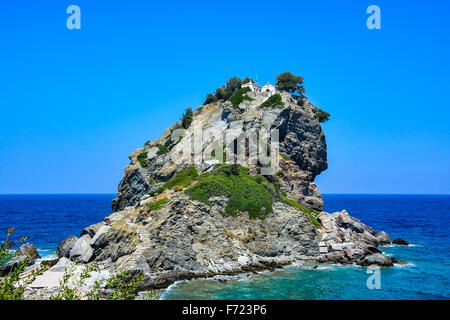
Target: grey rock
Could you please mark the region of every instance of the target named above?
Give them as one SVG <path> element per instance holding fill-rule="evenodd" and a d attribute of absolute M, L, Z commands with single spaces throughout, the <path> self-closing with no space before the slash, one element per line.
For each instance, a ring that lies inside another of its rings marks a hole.
<path fill-rule="evenodd" d="M 111 224 L 119 220 L 124 217 L 125 213 L 124 211 L 120 211 L 122 212 L 117 212 L 113 213 L 107 217 L 104 218 L 105 223 L 107 224 Z"/>
<path fill-rule="evenodd" d="M 93 254 L 93 251 L 90 245 L 90 243 L 91 239 L 89 235 L 84 235 L 84 236 L 78 239 L 75 243 L 73 247 L 70 252 L 70 260 L 74 261 L 78 261 L 86 263 L 89 262 Z"/>
<path fill-rule="evenodd" d="M 361 233 L 365 231 L 365 229 L 364 227 L 360 222 L 356 221 L 352 221 L 347 225 L 349 225 L 351 229 L 359 233 Z"/>
<path fill-rule="evenodd" d="M 387 266 L 393 266 L 394 260 L 390 257 L 386 255 L 379 253 L 368 255 L 361 261 L 361 265 L 366 266 L 372 265 Z"/>
<path fill-rule="evenodd" d="M 79 238 L 75 236 L 70 236 L 62 241 L 58 246 L 57 249 L 57 256 L 60 258 L 64 257 L 69 258 L 70 256 L 70 252 L 73 247 Z"/>
<path fill-rule="evenodd" d="M 26 243 L 22 245 L 21 245 L 18 251 L 18 255 L 22 255 L 27 256 L 33 260 L 34 261 L 41 258 L 36 247 L 32 244 L 30 243 Z"/>
<path fill-rule="evenodd" d="M 11 258 L 8 262 L 1 266 L 0 267 L 0 275 L 4 275 L 14 271 L 17 268 L 23 264 L 25 264 L 25 266 L 29 266 L 35 263 L 36 259 L 41 258 L 36 248 L 33 244 L 29 243 L 24 243 L 26 244 L 21 245 L 17 251 L 15 256 Z"/>
<path fill-rule="evenodd" d="M 11 272 L 12 272 L 18 268 L 21 264 L 26 263 L 27 266 L 32 264 L 34 262 L 31 260 L 27 260 L 27 257 L 24 255 L 18 255 L 20 256 L 16 256 L 11 259 L 5 264 L 1 266 L 0 267 L 0 275 L 3 276 Z"/>
<path fill-rule="evenodd" d="M 107 234 L 110 229 L 110 226 L 106 225 L 103 225 L 97 232 L 94 236 L 90 241 L 90 245 L 94 248 L 98 248 L 105 244 L 105 238 Z"/>
<path fill-rule="evenodd" d="M 398 245 L 405 245 L 405 246 L 409 245 L 409 242 L 406 241 L 400 238 L 398 238 L 394 240 L 393 239 L 392 243 Z"/>
<path fill-rule="evenodd" d="M 88 235 L 92 238 L 103 225 L 105 225 L 105 223 L 106 222 L 102 221 L 101 222 L 91 225 L 83 229 L 80 235 L 80 237 L 85 236 L 83 235 Z"/>
<path fill-rule="evenodd" d="M 366 255 L 365 251 L 359 248 L 346 248 L 345 251 L 346 255 L 348 256 L 351 261 L 357 261 L 361 259 Z"/>
<path fill-rule="evenodd" d="M 382 245 L 390 244 L 391 243 L 391 239 L 389 235 L 385 232 L 383 231 L 376 233 L 376 239 L 377 239 L 379 244 Z"/>

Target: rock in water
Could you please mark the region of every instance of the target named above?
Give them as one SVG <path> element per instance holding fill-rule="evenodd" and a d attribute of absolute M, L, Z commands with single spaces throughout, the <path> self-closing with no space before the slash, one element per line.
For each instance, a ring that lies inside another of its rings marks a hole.
<path fill-rule="evenodd" d="M 394 260 L 390 257 L 386 255 L 379 253 L 375 253 L 377 254 L 372 254 L 367 256 L 362 260 L 361 265 L 366 266 L 374 265 L 385 266 L 393 266 L 394 262 Z"/>
<path fill-rule="evenodd" d="M 410 243 L 400 238 L 398 238 L 394 240 L 393 239 L 392 243 L 397 245 L 401 245 L 408 246 L 409 244 Z"/>
<path fill-rule="evenodd" d="M 392 243 L 391 242 L 390 236 L 385 232 L 383 231 L 376 233 L 376 237 L 380 245 L 384 245 Z"/>
<path fill-rule="evenodd" d="M 77 241 L 79 238 L 75 236 L 70 236 L 64 240 L 58 245 L 57 252 L 57 256 L 60 258 L 64 257 L 69 258 L 70 256 L 70 252 L 74 245 Z"/>
<path fill-rule="evenodd" d="M 91 239 L 89 235 L 84 235 L 84 236 L 78 239 L 75 243 L 73 247 L 70 252 L 70 260 L 75 261 L 80 261 L 85 263 L 89 262 L 92 256 L 93 252 L 92 247 L 91 249 L 90 243 Z"/>

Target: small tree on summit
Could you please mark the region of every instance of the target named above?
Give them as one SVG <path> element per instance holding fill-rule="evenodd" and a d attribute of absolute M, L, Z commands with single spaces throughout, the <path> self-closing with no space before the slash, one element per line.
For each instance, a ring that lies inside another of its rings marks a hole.
<path fill-rule="evenodd" d="M 303 85 L 303 77 L 294 75 L 290 72 L 285 72 L 280 74 L 276 77 L 278 89 L 292 93 L 297 93 L 301 96 L 303 96 L 305 91 L 305 89 Z"/>
<path fill-rule="evenodd" d="M 215 95 L 218 100 L 225 100 L 225 101 L 229 99 L 233 94 L 234 93 L 231 89 L 224 86 L 217 88 L 215 92 Z"/>
<path fill-rule="evenodd" d="M 255 80 L 254 82 L 252 78 L 251 80 L 251 78 L 247 76 L 243 81 L 242 84 L 243 82 L 243 84 L 252 82 L 255 83 Z"/>
<path fill-rule="evenodd" d="M 240 78 L 236 77 L 233 77 L 226 81 L 226 88 L 230 89 L 234 94 L 238 89 L 240 89 L 242 84 L 242 80 Z"/>
<path fill-rule="evenodd" d="M 203 105 L 208 104 L 215 102 L 217 102 L 217 98 L 214 94 L 208 93 L 206 96 L 205 103 L 204 101 Z"/>

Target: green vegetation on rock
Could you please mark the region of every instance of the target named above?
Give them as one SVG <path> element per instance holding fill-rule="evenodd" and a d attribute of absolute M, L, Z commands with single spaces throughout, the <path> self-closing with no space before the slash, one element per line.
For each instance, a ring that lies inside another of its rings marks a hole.
<path fill-rule="evenodd" d="M 291 158 L 287 155 L 283 153 L 280 153 L 280 156 L 286 161 L 291 161 Z"/>
<path fill-rule="evenodd" d="M 244 87 L 246 88 L 240 88 L 234 95 L 229 98 L 229 101 L 232 103 L 233 107 L 236 107 L 245 100 L 251 101 L 254 100 L 247 95 L 245 94 L 250 91 L 252 90 L 248 87 Z"/>
<path fill-rule="evenodd" d="M 283 196 L 282 198 L 282 202 L 298 209 L 304 213 L 304 214 L 308 215 L 310 220 L 312 224 L 318 227 L 322 226 L 321 225 L 315 218 L 319 213 L 318 211 L 311 209 L 309 209 L 296 202 L 295 201 Z"/>
<path fill-rule="evenodd" d="M 179 173 L 166 182 L 163 186 L 152 192 L 149 194 L 153 195 L 162 193 L 164 190 L 169 189 L 175 186 L 179 186 L 185 188 L 189 186 L 197 179 L 198 175 L 198 173 L 195 167 L 196 166 L 190 166 Z"/>
<path fill-rule="evenodd" d="M 280 74 L 276 77 L 278 89 L 292 93 L 296 93 L 300 96 L 304 96 L 305 89 L 303 85 L 303 77 L 294 75 L 290 72 L 285 72 Z"/>
<path fill-rule="evenodd" d="M 182 127 L 187 130 L 190 126 L 193 120 L 193 113 L 192 108 L 187 108 L 183 114 L 182 115 L 181 119 L 182 123 Z"/>
<path fill-rule="evenodd" d="M 314 111 L 315 114 L 317 115 L 319 122 L 323 123 L 324 122 L 328 121 L 330 118 L 330 114 L 327 112 L 317 107 L 316 107 Z"/>
<path fill-rule="evenodd" d="M 284 103 L 280 94 L 275 94 L 270 97 L 263 103 L 258 107 L 260 108 L 284 108 Z"/>
<path fill-rule="evenodd" d="M 144 152 L 140 153 L 137 157 L 138 162 L 139 162 L 142 167 L 147 167 L 147 165 L 148 165 L 146 160 L 147 158 L 148 153 L 147 152 Z"/>
<path fill-rule="evenodd" d="M 248 212 L 250 218 L 257 218 L 264 219 L 269 213 L 273 212 L 272 204 L 279 194 L 279 186 L 268 181 L 267 178 L 260 175 L 252 176 L 248 175 L 248 169 L 236 164 L 228 165 L 218 164 L 211 173 L 205 173 L 200 176 L 197 183 L 184 191 L 191 199 L 200 201 L 206 204 L 210 204 L 208 199 L 215 196 L 222 196 L 228 199 L 227 205 L 223 213 L 228 216 L 235 216 L 240 212 Z"/>
<path fill-rule="evenodd" d="M 206 96 L 206 98 L 203 104 L 203 105 L 208 104 L 215 102 L 219 101 L 218 100 L 216 96 L 214 94 L 208 93 Z"/>
<path fill-rule="evenodd" d="M 152 212 L 153 211 L 157 211 L 162 207 L 169 202 L 169 199 L 167 198 L 163 198 L 152 202 L 148 204 L 147 203 L 148 210 Z"/>

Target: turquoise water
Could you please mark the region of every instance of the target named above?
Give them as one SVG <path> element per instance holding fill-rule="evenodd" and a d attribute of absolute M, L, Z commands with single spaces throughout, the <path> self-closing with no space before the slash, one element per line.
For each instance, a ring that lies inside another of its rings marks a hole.
<path fill-rule="evenodd" d="M 383 252 L 409 262 L 408 265 L 380 269 L 380 289 L 368 290 L 367 279 L 371 276 L 364 267 L 306 263 L 288 267 L 278 271 L 258 275 L 231 277 L 226 281 L 214 279 L 180 282 L 173 285 L 163 294 L 162 299 L 450 299 L 450 293 L 448 275 L 450 268 L 448 232 L 449 228 L 450 196 L 350 195 L 324 195 L 325 210 L 331 212 L 345 208 L 354 216 L 378 230 L 386 230 L 393 238 L 400 237 L 414 244 L 407 247 L 397 246 L 382 248 Z"/>

